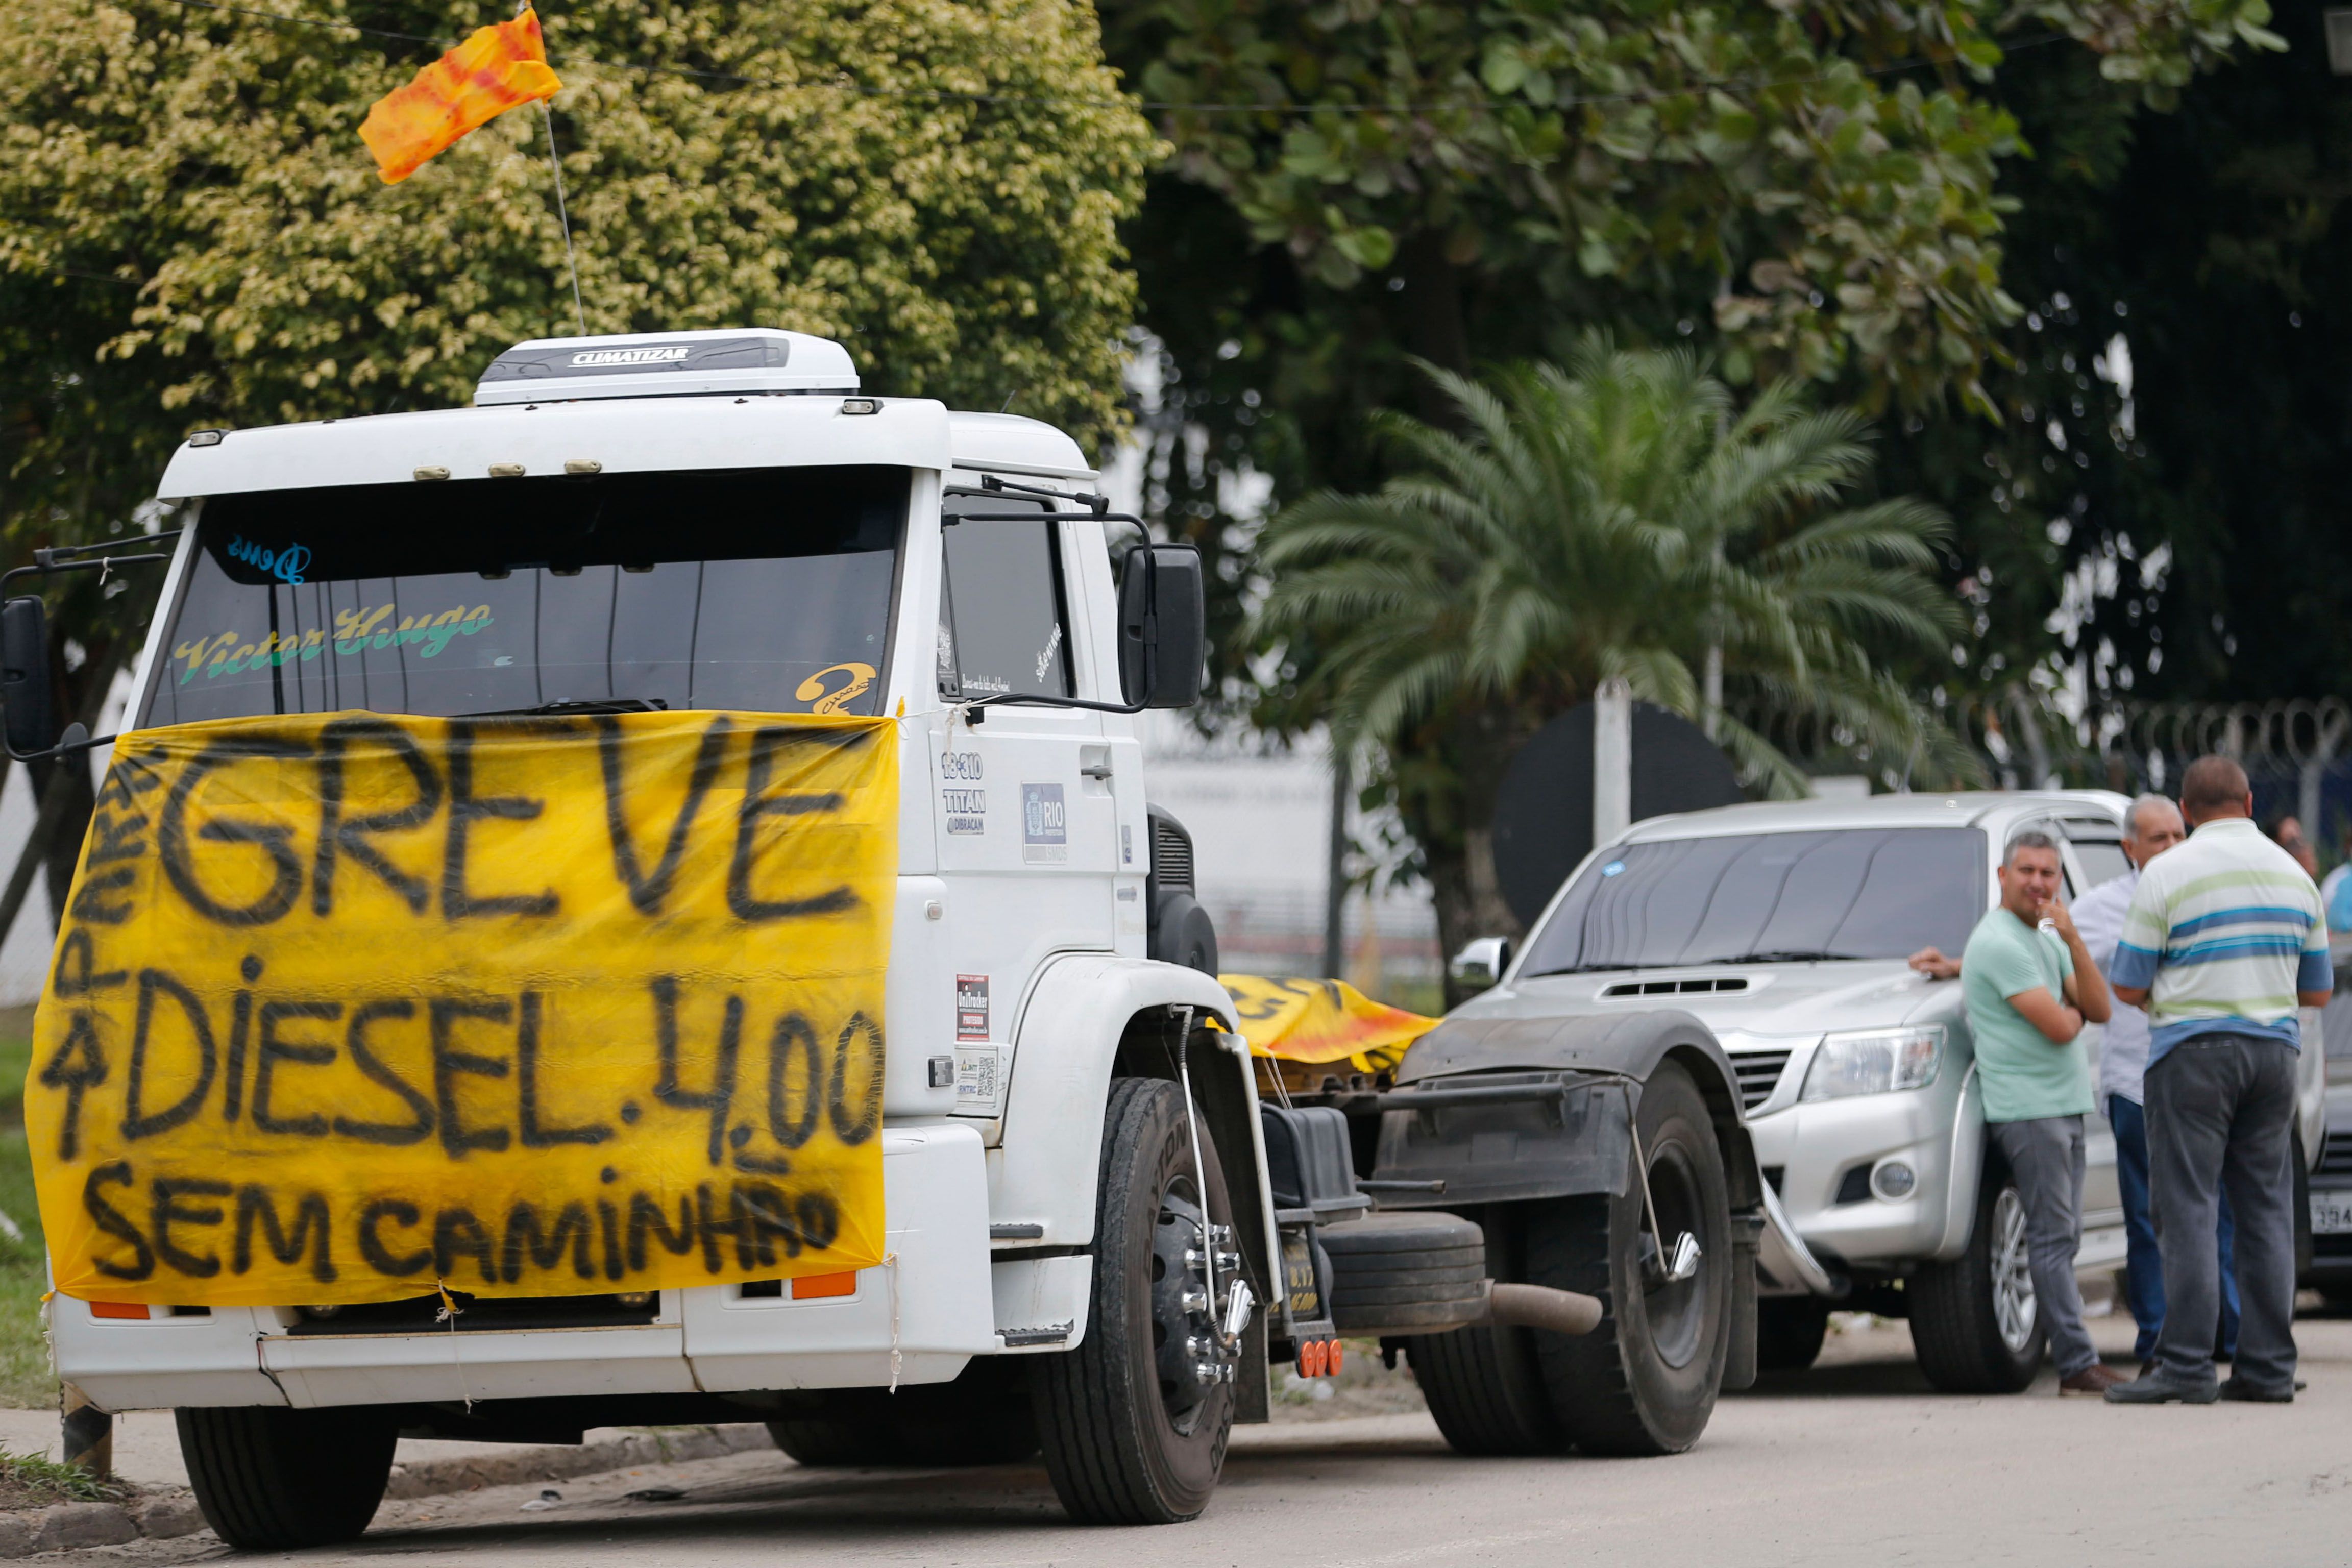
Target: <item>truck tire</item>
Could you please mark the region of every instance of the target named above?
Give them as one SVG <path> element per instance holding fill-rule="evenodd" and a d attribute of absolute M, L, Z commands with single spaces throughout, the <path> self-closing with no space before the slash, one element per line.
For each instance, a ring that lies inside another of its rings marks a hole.
<path fill-rule="evenodd" d="M 2012 1179 L 1996 1163 L 1988 1165 L 1968 1247 L 1959 1258 L 1922 1268 L 1905 1288 L 1911 1300 L 1910 1321 L 1917 1362 L 1929 1382 L 1940 1391 L 1959 1394 L 2012 1394 L 2027 1388 L 2042 1365 L 2048 1330 L 2037 1310 L 2026 1250 L 2024 1211 Z"/>
<path fill-rule="evenodd" d="M 397 1431 L 391 1419 L 365 1407 L 293 1409 L 277 1407 L 215 1407 L 177 1409 L 175 1422 L 190 1483 L 203 1515 L 225 1543 L 242 1550 L 290 1550 L 350 1542 L 362 1536 L 382 1500 L 394 1457 Z"/>
<path fill-rule="evenodd" d="M 1766 1372 L 1801 1372 L 1812 1366 L 1823 1346 L 1831 1308 L 1829 1302 L 1814 1297 L 1766 1298 L 1758 1302 L 1758 1368 Z"/>
<path fill-rule="evenodd" d="M 1727 1173 L 1705 1100 L 1685 1069 L 1670 1061 L 1660 1064 L 1642 1089 L 1636 1120 L 1659 1229 L 1668 1247 L 1682 1232 L 1692 1234 L 1700 1247 L 1697 1272 L 1685 1281 L 1652 1283 L 1644 1277 L 1644 1244 L 1649 1232 L 1640 1180 L 1628 1180 L 1623 1195 L 1578 1197 L 1530 1205 L 1526 1235 L 1527 1282 L 1597 1296 L 1606 1311 L 1591 1334 L 1573 1338 L 1541 1332 L 1533 1335 L 1544 1382 L 1562 1426 L 1580 1451 L 1595 1456 L 1648 1456 L 1685 1451 L 1702 1435 L 1716 1404 L 1729 1351 L 1733 1255 Z"/>
<path fill-rule="evenodd" d="M 804 1468 L 855 1468 L 892 1466 L 905 1463 L 887 1412 L 852 1407 L 846 1402 L 828 1401 L 821 1413 L 778 1417 L 764 1423 L 777 1447 Z"/>
<path fill-rule="evenodd" d="M 1080 1523 L 1151 1524 L 1187 1521 L 1204 1510 L 1220 1475 L 1234 1412 L 1234 1382 L 1200 1383 L 1185 1346 L 1212 1327 L 1181 1301 L 1182 1254 L 1197 1233 L 1189 1214 L 1205 1210 L 1208 1224 L 1231 1226 L 1232 1212 L 1216 1152 L 1205 1124 L 1196 1128 L 1206 1194 L 1198 1192 L 1183 1096 L 1175 1084 L 1160 1079 L 1114 1079 L 1104 1119 L 1089 1315 L 1085 1340 L 1075 1351 L 1036 1357 L 1031 1374 L 1034 1418 L 1049 1477 L 1067 1513 Z"/>
<path fill-rule="evenodd" d="M 902 1386 L 897 1393 L 873 1388 L 830 1391 L 811 1408 L 772 1419 L 766 1425 L 778 1447 L 803 1466 L 814 1468 L 866 1467 L 957 1468 L 1022 1462 L 1037 1453 L 1038 1444 L 1021 1366 L 1011 1357 L 978 1357 L 955 1380 L 943 1384 Z"/>
<path fill-rule="evenodd" d="M 1467 1457 L 1530 1457 L 1564 1453 L 1570 1442 L 1545 1394 L 1530 1330 L 1503 1327 L 1461 1329 L 1445 1334 L 1415 1336 L 1407 1342 L 1413 1371 L 1433 1416 L 1452 1449 Z"/>
<path fill-rule="evenodd" d="M 1404 1344 L 1431 1414 L 1452 1448 L 1467 1457 L 1533 1457 L 1563 1453 L 1569 1442 L 1545 1393 L 1536 1360 L 1532 1331 L 1515 1327 L 1481 1327 L 1410 1337 Z M 1485 1234 L 1485 1274 L 1500 1281 L 1523 1278 L 1517 1259 L 1525 1205 L 1494 1205 L 1476 1216 Z"/>
<path fill-rule="evenodd" d="M 1418 1328 L 1443 1328 L 1476 1318 L 1484 1309 L 1486 1271 L 1485 1238 L 1477 1224 L 1449 1215 L 1402 1211 L 1370 1215 L 1359 1219 L 1319 1226 L 1317 1238 L 1330 1266 L 1329 1312 L 1341 1333 L 1410 1334 Z"/>

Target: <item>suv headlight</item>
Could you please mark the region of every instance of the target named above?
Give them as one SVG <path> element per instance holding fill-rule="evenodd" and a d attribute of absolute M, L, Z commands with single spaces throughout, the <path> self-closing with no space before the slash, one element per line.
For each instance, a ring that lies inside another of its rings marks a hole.
<path fill-rule="evenodd" d="M 1938 1071 L 1945 1031 L 1941 1025 L 1888 1030 L 1829 1034 L 1813 1054 L 1800 1097 L 1801 1101 L 1815 1101 L 1924 1088 L 1933 1083 Z"/>

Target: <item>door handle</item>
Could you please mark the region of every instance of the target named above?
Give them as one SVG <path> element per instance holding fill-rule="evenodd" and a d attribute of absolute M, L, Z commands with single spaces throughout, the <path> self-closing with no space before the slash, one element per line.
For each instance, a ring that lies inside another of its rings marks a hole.
<path fill-rule="evenodd" d="M 1110 747 L 1107 746 L 1083 746 L 1080 754 L 1081 766 L 1079 770 L 1081 777 L 1101 781 L 1108 781 L 1113 773 Z"/>

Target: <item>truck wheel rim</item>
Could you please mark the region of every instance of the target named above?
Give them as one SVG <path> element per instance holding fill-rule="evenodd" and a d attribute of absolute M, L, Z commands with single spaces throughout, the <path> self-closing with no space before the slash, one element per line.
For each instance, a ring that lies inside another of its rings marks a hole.
<path fill-rule="evenodd" d="M 1181 1436 L 1191 1436 L 1213 1394 L 1225 1376 L 1224 1363 L 1233 1359 L 1221 1344 L 1213 1308 L 1202 1300 L 1205 1295 L 1196 1253 L 1203 1246 L 1205 1216 L 1190 1173 L 1172 1176 L 1160 1197 L 1152 1239 L 1150 1297 L 1155 1369 L 1162 1405 L 1172 1428 Z"/>
<path fill-rule="evenodd" d="M 1705 1321 L 1706 1291 L 1714 1260 L 1702 1251 L 1699 1270 L 1688 1279 L 1648 1286 L 1644 1290 L 1644 1308 L 1650 1336 L 1662 1362 L 1677 1369 L 1688 1364 L 1699 1350 Z M 1653 1151 L 1648 1180 L 1659 1233 L 1667 1246 L 1685 1232 L 1705 1237 L 1698 1178 L 1686 1152 L 1678 1144 L 1664 1143 Z"/>
<path fill-rule="evenodd" d="M 2022 1353 L 2032 1342 L 2037 1317 L 2037 1304 L 2032 1279 L 2026 1222 L 2021 1202 L 2014 1188 L 2004 1188 L 1997 1198 L 1992 1218 L 1992 1279 L 1993 1302 L 1999 1331 L 2003 1343 L 2012 1354 Z"/>

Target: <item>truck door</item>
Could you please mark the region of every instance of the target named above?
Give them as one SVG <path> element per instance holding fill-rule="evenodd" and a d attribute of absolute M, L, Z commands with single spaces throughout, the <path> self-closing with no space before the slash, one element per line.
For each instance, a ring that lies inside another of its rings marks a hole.
<path fill-rule="evenodd" d="M 1045 502 L 950 493 L 942 500 L 942 577 L 936 663 L 939 690 L 950 704 L 999 697 L 984 709 L 950 709 L 933 722 L 934 768 L 940 797 L 935 818 L 940 868 L 948 890 L 942 917 L 950 964 L 930 1005 L 953 1013 L 959 1114 L 993 1117 L 1001 1112 L 1020 1004 L 1037 966 L 1055 952 L 1112 949 L 1117 818 L 1101 714 L 1002 699 L 1024 693 L 1096 697 L 1073 616 L 1075 577 L 1063 523 L 1002 520 L 1003 513 L 1048 509 Z M 997 521 L 957 521 L 972 513 L 995 514 Z"/>

